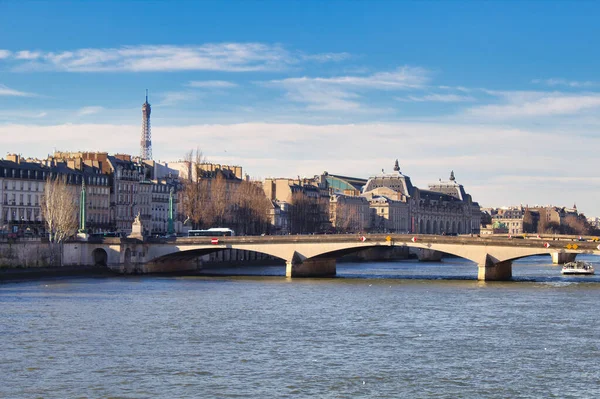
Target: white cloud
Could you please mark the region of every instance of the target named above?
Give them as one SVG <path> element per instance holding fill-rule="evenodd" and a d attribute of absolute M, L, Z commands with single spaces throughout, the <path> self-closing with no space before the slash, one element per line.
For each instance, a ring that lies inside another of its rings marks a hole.
<path fill-rule="evenodd" d="M 537 84 L 541 84 L 551 86 L 565 86 L 575 88 L 583 88 L 596 87 L 600 86 L 600 82 L 584 81 L 570 81 L 566 79 L 558 78 L 551 78 L 549 79 L 536 79 L 532 80 L 532 83 Z"/>
<path fill-rule="evenodd" d="M 232 82 L 220 80 L 209 80 L 207 81 L 190 81 L 186 86 L 197 88 L 228 88 L 237 87 L 238 85 Z"/>
<path fill-rule="evenodd" d="M 474 107 L 465 110 L 465 113 L 472 116 L 499 119 L 521 118 L 551 116 L 572 115 L 600 107 L 600 94 L 591 93 L 579 94 L 568 94 L 557 92 L 545 93 L 547 92 L 536 92 L 516 91 L 514 92 L 488 91 L 488 94 L 500 96 L 505 102 L 504 104 L 493 104 Z"/>
<path fill-rule="evenodd" d="M 103 111 L 104 109 L 103 107 L 99 106 L 86 106 L 88 107 L 83 107 L 78 110 L 77 115 L 82 116 L 96 114 Z"/>
<path fill-rule="evenodd" d="M 35 52 L 24 50 L 25 51 L 20 51 L 16 53 L 14 57 L 18 60 L 35 60 L 41 57 L 41 53 L 39 52 Z"/>
<path fill-rule="evenodd" d="M 366 76 L 346 76 L 326 78 L 310 78 L 306 77 L 298 78 L 290 78 L 282 80 L 275 80 L 271 83 L 292 84 L 304 84 L 307 82 L 312 82 L 323 85 L 332 85 L 346 87 L 351 87 L 369 89 L 392 90 L 414 88 L 422 87 L 429 79 L 428 73 L 425 69 L 418 67 L 413 67 L 403 66 L 391 72 L 379 72 Z"/>
<path fill-rule="evenodd" d="M 390 72 L 380 72 L 365 76 L 346 76 L 325 78 L 321 77 L 313 78 L 308 77 L 290 78 L 262 83 L 266 86 L 284 88 L 287 92 L 287 96 L 290 100 L 308 104 L 308 109 L 317 110 L 355 111 L 361 108 L 358 93 L 368 90 L 402 90 L 420 88 L 429 80 L 427 71 L 422 68 L 404 66 Z"/>
<path fill-rule="evenodd" d="M 396 98 L 397 100 L 405 102 L 443 102 L 447 103 L 464 102 L 468 102 L 475 101 L 475 98 L 471 96 L 464 96 L 453 94 L 428 94 L 430 95 L 416 96 L 409 96 Z"/>
<path fill-rule="evenodd" d="M 238 72 L 251 71 L 280 70 L 311 57 L 325 61 L 335 61 L 345 58 L 343 54 L 324 54 L 304 55 L 289 51 L 277 44 L 249 43 L 218 43 L 192 46 L 157 45 L 124 46 L 116 48 L 90 48 L 59 52 L 48 52 L 23 50 L 18 52 L 12 57 L 10 53 L 6 54 L 5 60 L 15 63 L 15 69 L 64 71 L 71 72 L 141 72 L 168 71 L 205 70 Z"/>
<path fill-rule="evenodd" d="M 301 59 L 310 61 L 323 62 L 339 62 L 351 58 L 351 54 L 344 52 L 340 53 L 326 53 L 310 55 L 301 55 Z"/>
<path fill-rule="evenodd" d="M 402 123 L 330 124 L 326 125 L 250 123 L 174 126 L 153 125 L 153 151 L 156 159 L 173 161 L 181 158 L 186 151 L 199 145 L 211 162 L 241 165 L 252 176 L 310 176 L 326 171 L 336 174 L 365 177 L 378 173 L 381 169 L 390 170 L 398 157 L 402 172 L 411 177 L 414 185 L 424 188 L 439 178 L 447 179 L 450 170 L 454 170 L 459 183 L 483 205 L 533 203 L 577 204 L 586 214 L 600 216 L 600 206 L 596 200 L 600 184 L 596 175 L 597 151 L 600 139 L 571 132 L 568 138 L 559 131 L 543 130 L 537 131 L 490 125 Z M 62 150 L 83 150 L 137 153 L 140 131 L 138 125 L 65 124 L 52 126 L 20 125 L 0 125 L 3 149 L 29 156 L 43 157 L 54 148 Z M 580 183 L 576 192 L 561 189 L 574 173 Z M 577 145 L 560 146 L 560 156 L 556 156 L 557 146 L 566 140 Z"/>
<path fill-rule="evenodd" d="M 160 102 L 155 105 L 158 106 L 173 106 L 181 103 L 190 101 L 194 100 L 198 98 L 197 94 L 190 91 L 173 91 L 171 92 L 167 92 L 159 94 Z"/>
<path fill-rule="evenodd" d="M 27 97 L 32 97 L 36 96 L 35 94 L 31 93 L 24 92 L 9 88 L 7 86 L 0 84 L 0 96 L 6 96 Z"/>
<path fill-rule="evenodd" d="M 0 49 L 0 59 L 2 59 L 10 57 L 12 53 L 10 51 L 2 49 Z"/>
<path fill-rule="evenodd" d="M 20 121 L 23 119 L 39 119 L 48 116 L 48 112 L 44 111 L 18 110 L 20 109 L 14 110 L 0 110 L 0 121 Z"/>

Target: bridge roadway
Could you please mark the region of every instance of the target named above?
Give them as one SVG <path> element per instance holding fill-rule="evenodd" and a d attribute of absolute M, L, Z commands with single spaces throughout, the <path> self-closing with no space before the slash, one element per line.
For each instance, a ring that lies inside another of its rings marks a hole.
<path fill-rule="evenodd" d="M 436 235 L 365 234 L 367 235 L 320 235 L 215 237 L 219 242 L 214 242 L 212 237 L 189 237 L 173 239 L 151 239 L 147 240 L 112 238 L 64 243 L 63 251 L 63 265 L 96 265 L 103 264 L 121 273 L 150 273 L 194 270 L 198 268 L 197 260 L 199 256 L 228 249 L 253 251 L 273 256 L 286 262 L 286 276 L 294 277 L 332 276 L 336 274 L 336 259 L 344 255 L 368 248 L 392 246 L 418 248 L 424 251 L 435 251 L 455 255 L 475 262 L 478 268 L 478 279 L 487 281 L 508 280 L 512 277 L 512 260 L 534 255 L 549 254 L 558 259 L 569 260 L 581 253 L 600 254 L 599 242 L 587 241 L 575 241 L 574 237 L 547 237 L 524 239 L 501 237 L 444 236 Z"/>

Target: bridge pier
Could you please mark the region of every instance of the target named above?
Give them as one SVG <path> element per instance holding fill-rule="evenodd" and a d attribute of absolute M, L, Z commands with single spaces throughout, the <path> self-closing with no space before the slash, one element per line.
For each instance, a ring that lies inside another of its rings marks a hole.
<path fill-rule="evenodd" d="M 552 258 L 552 263 L 555 264 L 564 264 L 566 263 L 575 261 L 576 257 L 577 254 L 573 253 L 558 252 L 554 252 L 551 254 Z"/>
<path fill-rule="evenodd" d="M 319 259 L 308 259 L 300 260 L 296 258 L 286 262 L 286 277 L 332 277 L 336 275 L 336 260 L 327 258 Z"/>
<path fill-rule="evenodd" d="M 483 264 L 478 264 L 478 280 L 483 281 L 506 281 L 512 279 L 512 260 L 494 263 L 487 261 Z"/>

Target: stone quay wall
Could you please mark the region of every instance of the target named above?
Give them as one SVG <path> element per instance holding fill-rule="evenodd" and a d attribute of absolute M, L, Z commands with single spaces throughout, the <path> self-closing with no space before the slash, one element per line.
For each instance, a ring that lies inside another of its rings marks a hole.
<path fill-rule="evenodd" d="M 53 263 L 52 250 L 50 244 L 46 242 L 42 242 L 38 240 L 20 240 L 18 241 L 6 241 L 0 242 L 0 269 L 19 268 L 41 268 L 55 266 Z M 56 261 L 59 261 L 59 256 L 55 256 Z"/>

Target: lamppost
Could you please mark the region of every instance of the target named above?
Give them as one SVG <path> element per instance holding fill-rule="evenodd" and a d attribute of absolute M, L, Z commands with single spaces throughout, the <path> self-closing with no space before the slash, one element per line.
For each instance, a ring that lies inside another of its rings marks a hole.
<path fill-rule="evenodd" d="M 82 184 L 80 196 L 80 211 L 79 232 L 81 233 L 85 233 L 86 228 L 85 224 L 86 220 L 86 193 L 85 178 L 82 178 Z"/>

